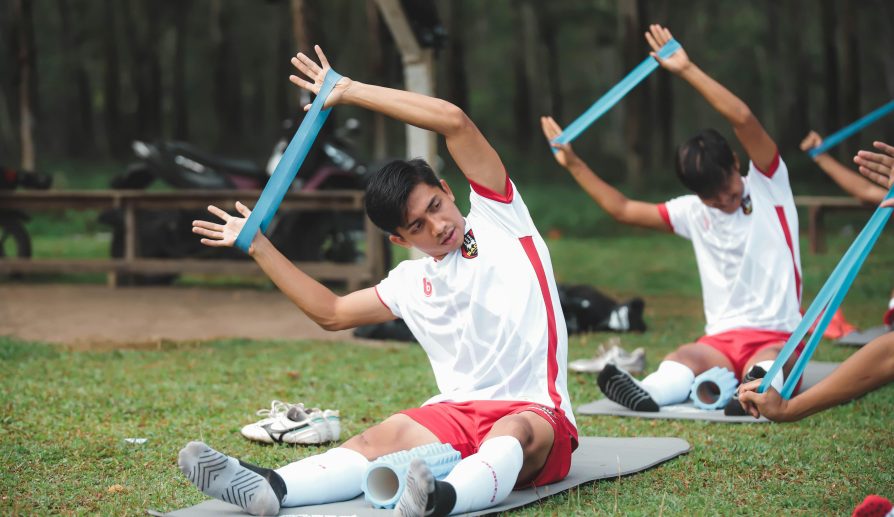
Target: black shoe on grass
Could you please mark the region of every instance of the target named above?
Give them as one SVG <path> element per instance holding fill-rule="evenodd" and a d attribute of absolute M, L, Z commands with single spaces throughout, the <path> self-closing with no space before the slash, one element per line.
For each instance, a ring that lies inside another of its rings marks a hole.
<path fill-rule="evenodd" d="M 633 378 L 630 374 L 609 363 L 600 373 L 597 379 L 597 384 L 604 395 L 609 399 L 629 409 L 642 412 L 659 412 L 659 407 L 651 397 Z"/>
<path fill-rule="evenodd" d="M 724 409 L 724 415 L 727 416 L 750 416 L 742 407 L 738 398 L 738 390 L 729 401 Z M 742 380 L 742 385 L 757 379 L 761 379 L 765 377 L 767 373 L 761 366 L 754 365 Z"/>

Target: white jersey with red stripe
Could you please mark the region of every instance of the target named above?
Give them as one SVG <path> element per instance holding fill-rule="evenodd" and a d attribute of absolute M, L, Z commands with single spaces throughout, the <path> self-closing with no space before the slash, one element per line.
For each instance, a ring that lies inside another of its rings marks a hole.
<path fill-rule="evenodd" d="M 785 164 L 777 154 L 767 172 L 761 172 L 753 163 L 749 163 L 749 173 L 744 177 L 743 208 L 731 214 L 707 206 L 694 194 L 673 199 L 659 206 L 660 213 L 676 234 L 690 240 L 694 248 L 701 281 L 706 322 L 705 332 L 710 335 L 741 328 L 792 332 L 800 321 L 801 272 L 798 239 L 798 218 Z M 750 199 L 751 213 L 746 213 Z"/>
<path fill-rule="evenodd" d="M 511 181 L 507 178 L 504 196 L 472 183 L 470 211 L 465 220 L 463 246 L 439 260 L 429 257 L 401 262 L 376 288 L 379 297 L 394 315 L 404 320 L 427 354 L 441 393 L 427 401 L 425 405 L 445 401 L 496 400 L 530 401 L 551 408 L 560 408 L 573 425 L 574 420 L 567 389 L 567 332 L 547 247 L 534 225 L 525 204 Z"/>

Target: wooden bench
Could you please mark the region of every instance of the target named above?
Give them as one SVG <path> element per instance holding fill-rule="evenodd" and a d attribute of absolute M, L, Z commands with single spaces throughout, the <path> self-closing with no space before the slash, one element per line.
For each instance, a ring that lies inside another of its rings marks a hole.
<path fill-rule="evenodd" d="M 263 273 L 253 260 L 219 260 L 139 258 L 137 251 L 137 219 L 141 210 L 203 210 L 212 203 L 231 212 L 236 200 L 249 205 L 259 198 L 260 192 L 247 190 L 149 192 L 138 190 L 98 190 L 94 191 L 28 191 L 0 192 L 0 207 L 31 213 L 40 211 L 120 209 L 123 213 L 124 249 L 123 258 L 95 259 L 34 259 L 0 258 L 0 273 L 83 273 L 108 272 L 110 285 L 117 285 L 117 274 L 164 274 L 203 273 L 245 275 L 259 275 Z M 351 290 L 376 283 L 383 277 L 389 264 L 385 264 L 385 250 L 381 231 L 364 216 L 365 246 L 364 261 L 359 263 L 305 262 L 296 263 L 301 269 L 318 280 L 331 281 L 344 281 Z M 286 195 L 280 207 L 279 211 L 339 211 L 364 213 L 363 193 L 355 191 L 292 192 Z"/>
<path fill-rule="evenodd" d="M 814 254 L 824 253 L 826 249 L 825 238 L 824 216 L 827 211 L 875 210 L 876 205 L 863 203 L 855 198 L 843 196 L 794 196 L 796 206 L 808 208 L 808 233 L 810 252 Z"/>

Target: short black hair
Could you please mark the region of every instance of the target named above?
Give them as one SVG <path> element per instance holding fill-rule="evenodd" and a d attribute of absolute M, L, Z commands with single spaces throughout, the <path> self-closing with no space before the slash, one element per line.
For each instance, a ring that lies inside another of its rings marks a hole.
<path fill-rule="evenodd" d="M 725 138 L 713 129 L 704 129 L 677 148 L 676 171 L 679 178 L 687 188 L 703 198 L 710 198 L 720 193 L 727 184 L 735 168 L 735 158 L 733 152 Z"/>
<path fill-rule="evenodd" d="M 416 158 L 408 161 L 396 160 L 387 164 L 369 177 L 366 184 L 365 201 L 366 212 L 372 222 L 381 229 L 392 234 L 397 234 L 397 229 L 405 224 L 408 198 L 416 185 L 422 183 L 444 189 L 431 167 L 426 161 L 420 158 Z"/>

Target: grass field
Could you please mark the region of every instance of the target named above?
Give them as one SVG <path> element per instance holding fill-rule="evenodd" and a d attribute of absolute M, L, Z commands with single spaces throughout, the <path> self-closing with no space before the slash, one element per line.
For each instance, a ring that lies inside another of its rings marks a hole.
<path fill-rule="evenodd" d="M 342 411 L 343 438 L 351 435 L 403 408 L 420 404 L 436 389 L 429 367 L 420 347 L 391 344 L 380 348 L 305 341 L 229 341 L 165 344 L 159 349 L 77 353 L 58 347 L 0 337 L 0 388 L 3 410 L 0 419 L 0 514 L 66 514 L 139 515 L 147 508 L 170 511 L 204 500 L 176 468 L 176 452 L 189 440 L 202 439 L 224 451 L 260 465 L 277 466 L 320 451 L 317 447 L 262 446 L 245 441 L 237 431 L 273 399 L 301 401 Z M 839 515 L 848 513 L 868 493 L 894 496 L 894 387 L 889 386 L 845 406 L 829 410 L 800 423 L 777 425 L 729 425 L 684 421 L 654 421 L 585 416 L 577 417 L 582 436 L 678 436 L 691 442 L 691 453 L 638 475 L 587 485 L 513 514 L 522 515 Z M 697 275 L 690 245 L 674 237 L 601 229 L 599 221 L 589 223 L 601 237 L 581 238 L 568 221 L 556 216 L 555 226 L 571 237 L 548 241 L 559 282 L 592 284 L 619 298 L 640 295 L 647 300 L 648 333 L 621 337 L 624 348 L 647 347 L 650 368 L 677 345 L 699 337 L 704 323 Z M 894 232 L 887 232 L 868 261 L 843 307 L 850 321 L 862 326 L 877 325 L 894 282 Z M 102 240 L 68 219 L 56 229 L 36 238 L 36 250 L 44 256 L 70 253 L 91 257 L 104 251 Z M 805 300 L 810 301 L 853 236 L 846 233 L 831 236 L 829 252 L 821 257 L 804 254 Z M 593 376 L 570 374 L 569 389 L 575 406 L 600 397 Z M 608 334 L 590 334 L 570 338 L 570 360 L 591 356 Z M 844 360 L 851 351 L 825 342 L 816 353 L 819 360 Z M 148 438 L 144 445 L 126 444 L 126 437 Z M 829 228 L 845 228 L 850 219 L 833 220 Z M 548 205 L 546 197 L 529 200 L 531 207 Z M 41 218 L 34 224 L 54 226 Z"/>

